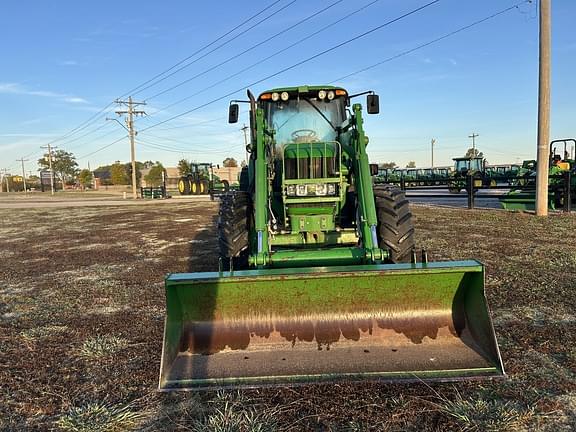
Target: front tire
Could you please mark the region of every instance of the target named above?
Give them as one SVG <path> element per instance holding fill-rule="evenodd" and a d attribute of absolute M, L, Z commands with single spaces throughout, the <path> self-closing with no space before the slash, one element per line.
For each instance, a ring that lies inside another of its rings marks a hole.
<path fill-rule="evenodd" d="M 374 192 L 378 223 L 377 232 L 379 247 L 390 251 L 390 261 L 394 263 L 407 262 L 411 259 L 411 252 L 415 246 L 414 235 L 414 228 L 412 220 L 412 215 L 409 208 L 409 203 L 401 189 L 392 185 L 379 185 L 374 187 Z"/>
<path fill-rule="evenodd" d="M 226 263 L 230 258 L 234 259 L 234 268 L 247 268 L 247 261 L 249 242 L 249 235 L 251 215 L 251 200 L 250 196 L 247 192 L 237 191 L 221 194 L 218 221 L 218 240 L 220 256 Z"/>

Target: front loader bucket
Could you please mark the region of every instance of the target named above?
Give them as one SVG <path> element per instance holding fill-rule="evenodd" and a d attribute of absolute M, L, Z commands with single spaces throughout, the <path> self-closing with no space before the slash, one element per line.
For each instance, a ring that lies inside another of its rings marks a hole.
<path fill-rule="evenodd" d="M 404 264 L 253 270 L 230 272 L 171 274 L 166 279 L 167 309 L 159 388 L 165 390 L 234 386 L 251 386 L 344 380 L 452 380 L 461 378 L 502 376 L 504 372 L 484 292 L 483 266 L 475 261 L 419 264 Z"/>

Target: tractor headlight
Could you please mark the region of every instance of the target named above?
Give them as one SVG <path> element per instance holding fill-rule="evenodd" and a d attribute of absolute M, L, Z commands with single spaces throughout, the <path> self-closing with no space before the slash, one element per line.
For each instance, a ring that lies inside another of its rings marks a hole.
<path fill-rule="evenodd" d="M 315 191 L 316 195 L 320 196 L 324 196 L 327 195 L 327 185 L 325 184 L 316 184 L 315 187 Z"/>
<path fill-rule="evenodd" d="M 283 101 L 287 101 L 289 99 L 289 95 L 288 92 L 284 92 L 286 91 L 282 92 L 280 96 L 282 100 Z"/>
<path fill-rule="evenodd" d="M 271 97 L 272 101 L 276 102 L 278 101 L 280 97 L 279 93 L 275 92 L 273 93 L 272 93 Z"/>
<path fill-rule="evenodd" d="M 296 195 L 299 196 L 306 196 L 308 192 L 308 190 L 307 185 L 297 185 L 296 188 Z"/>
<path fill-rule="evenodd" d="M 329 99 L 330 101 L 334 99 L 335 95 L 336 94 L 332 91 L 329 91 L 327 94 L 328 101 Z"/>
<path fill-rule="evenodd" d="M 321 101 L 322 100 L 326 98 L 326 91 L 324 90 L 320 90 L 318 93 L 318 97 Z"/>
<path fill-rule="evenodd" d="M 330 195 L 335 195 L 336 193 L 336 185 L 332 183 L 329 183 L 327 186 L 327 194 Z"/>
<path fill-rule="evenodd" d="M 296 194 L 296 185 L 288 185 L 286 188 L 286 192 L 287 196 L 295 196 Z"/>

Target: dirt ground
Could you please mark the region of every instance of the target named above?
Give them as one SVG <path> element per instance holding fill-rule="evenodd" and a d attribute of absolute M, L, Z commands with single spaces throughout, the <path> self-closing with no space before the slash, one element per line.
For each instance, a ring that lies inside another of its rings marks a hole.
<path fill-rule="evenodd" d="M 523 430 L 566 431 L 576 428 L 576 216 L 556 215 L 544 220 L 528 214 L 481 210 L 472 211 L 414 206 L 418 245 L 427 248 L 431 260 L 479 259 L 487 265 L 486 291 L 508 378 L 496 381 L 398 385 L 376 383 L 364 384 L 305 385 L 300 387 L 162 394 L 156 392 L 162 340 L 164 309 L 163 276 L 169 272 L 216 270 L 215 218 L 217 202 L 178 202 L 159 206 L 100 207 L 0 210 L 0 430 L 122 431 L 127 430 L 160 431 L 324 431 Z"/>

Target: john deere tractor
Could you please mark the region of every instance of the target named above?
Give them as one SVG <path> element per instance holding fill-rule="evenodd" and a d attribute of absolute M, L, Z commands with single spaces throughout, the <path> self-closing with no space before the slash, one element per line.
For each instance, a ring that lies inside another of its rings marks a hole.
<path fill-rule="evenodd" d="M 371 176 L 377 174 L 377 165 L 370 166 L 361 104 L 351 102 L 358 96 L 367 94 L 367 114 L 379 113 L 378 96 L 370 92 L 351 95 L 344 88 L 328 86 L 302 86 L 271 89 L 255 97 L 249 90 L 248 101 L 251 132 L 249 164 L 242 173 L 240 190 L 221 195 L 216 242 L 220 251 L 219 268 L 214 272 L 172 274 L 166 277 L 167 310 L 160 378 L 160 390 L 189 389 L 228 386 L 247 386 L 345 380 L 412 380 L 502 376 L 503 368 L 484 292 L 484 268 L 478 261 L 429 262 L 424 250 L 418 263 L 414 246 L 414 227 L 408 201 L 399 187 L 373 184 Z M 228 121 L 238 122 L 240 100 L 231 103 Z"/>
<path fill-rule="evenodd" d="M 553 210 L 563 208 L 566 200 L 571 199 L 570 203 L 576 203 L 576 164 L 575 157 L 568 149 L 568 142 L 572 145 L 576 145 L 576 139 L 560 139 L 551 141 L 550 146 L 548 180 L 548 207 Z M 505 209 L 512 210 L 534 210 L 536 198 L 536 178 L 537 160 L 528 160 L 523 163 L 522 169 L 518 171 L 522 178 L 518 180 L 511 191 L 505 195 L 499 198 L 501 206 Z M 563 149 L 558 145 L 563 143 Z"/>
<path fill-rule="evenodd" d="M 209 163 L 192 163 L 190 172 L 180 177 L 178 181 L 178 190 L 181 195 L 204 195 L 211 194 L 215 191 L 228 191 L 230 186 L 227 180 L 222 180 L 213 173 L 213 166 Z"/>
<path fill-rule="evenodd" d="M 460 193 L 461 190 L 466 188 L 466 182 L 469 175 L 473 176 L 473 186 L 475 189 L 490 185 L 490 179 L 485 173 L 485 167 L 486 163 L 484 157 L 462 157 L 458 158 L 453 158 L 454 164 L 454 169 L 448 181 L 448 191 L 455 194 Z"/>

